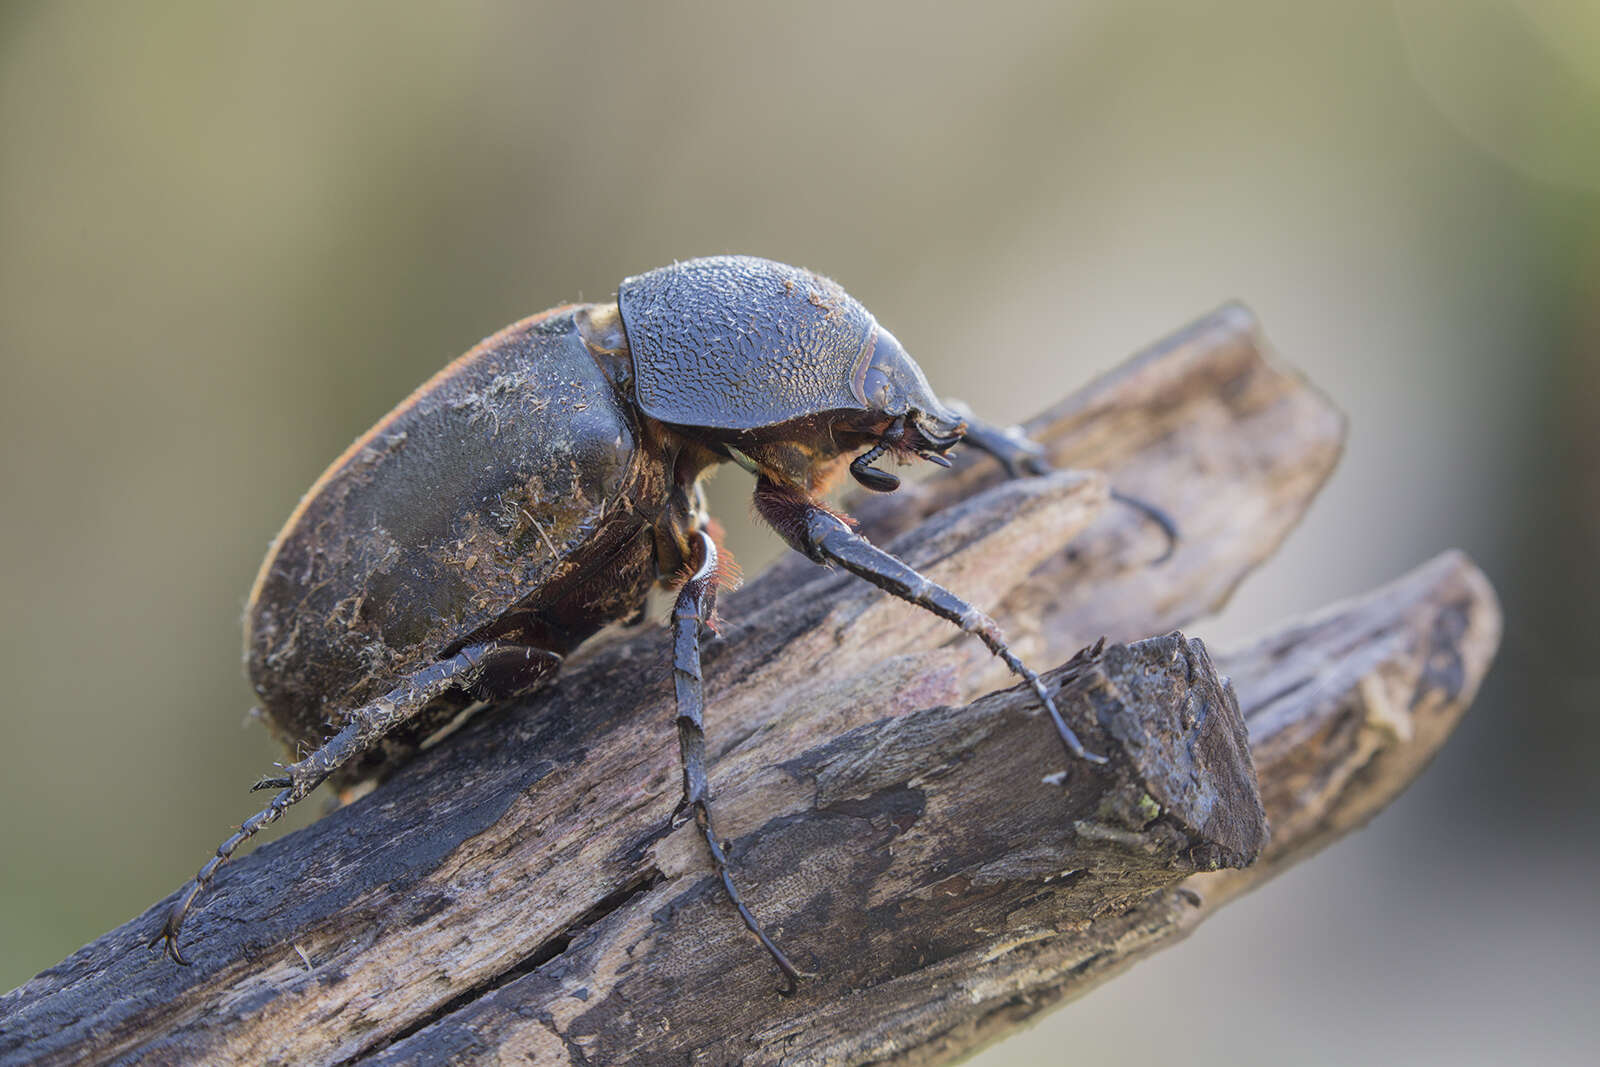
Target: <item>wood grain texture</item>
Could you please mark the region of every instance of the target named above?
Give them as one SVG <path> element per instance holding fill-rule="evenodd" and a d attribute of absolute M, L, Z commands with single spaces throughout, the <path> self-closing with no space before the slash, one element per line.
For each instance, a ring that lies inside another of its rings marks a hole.
<path fill-rule="evenodd" d="M 1258 861 L 1247 870 L 1197 874 L 1119 914 L 1109 915 L 971 971 L 953 959 L 945 969 L 921 977 L 942 994 L 906 1004 L 903 1018 L 916 1037 L 875 1054 L 862 1054 L 862 1043 L 847 1041 L 799 1058 L 836 1062 L 946 1063 L 1007 1035 L 1031 1018 L 1105 982 L 1147 955 L 1180 940 L 1217 908 L 1364 823 L 1410 784 L 1436 753 L 1473 699 L 1497 649 L 1502 627 L 1498 602 L 1485 576 L 1462 554 L 1449 551 L 1387 586 L 1278 629 L 1250 646 L 1217 658 L 1218 669 L 1231 679 L 1245 716 L 1271 835 Z"/>
<path fill-rule="evenodd" d="M 181 970 L 145 949 L 159 906 L 0 999 L 0 1062 L 302 1063 L 482 1061 L 945 1062 L 1186 931 L 1216 904 L 1370 815 L 1418 771 L 1472 696 L 1497 633 L 1492 593 L 1465 561 L 1451 556 L 1374 600 L 1293 627 L 1219 666 L 1235 677 L 1274 835 L 1261 862 L 1240 874 L 1194 872 L 1249 861 L 1261 840 L 1237 705 L 1196 642 L 1158 635 L 1208 614 L 1281 542 L 1338 460 L 1343 419 L 1304 382 L 1267 361 L 1249 313 L 1230 306 L 1176 335 L 1030 423 L 1058 465 L 1095 468 L 1009 483 L 983 458 L 857 509 L 870 535 L 996 616 L 1025 660 L 1067 665 L 1052 674 L 1075 729 L 1114 757 L 1105 771 L 1069 764 L 1040 712 L 1017 692 L 986 693 L 1011 681 L 975 641 L 851 578 L 788 559 L 723 604 L 730 625 L 705 654 L 714 802 L 748 900 L 796 961 L 819 973 L 790 998 L 715 886 L 693 829 L 669 827 L 678 789 L 667 637 L 656 631 L 613 634 L 575 656 L 555 688 L 524 705 L 487 712 L 362 800 L 225 868 L 184 936 L 196 966 Z M 1131 510 L 1107 501 L 1108 483 L 1167 507 L 1185 532 L 1177 554 L 1156 567 L 1160 538 Z M 1102 633 L 1118 643 L 1091 664 L 1070 658 Z"/>

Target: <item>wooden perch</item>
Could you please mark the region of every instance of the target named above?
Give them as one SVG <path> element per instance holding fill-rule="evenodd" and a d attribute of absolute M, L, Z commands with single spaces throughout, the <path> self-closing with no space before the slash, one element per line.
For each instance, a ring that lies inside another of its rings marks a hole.
<path fill-rule="evenodd" d="M 1303 382 L 1266 362 L 1249 313 L 1226 307 L 1030 423 L 1058 466 L 1096 470 L 1009 482 L 985 458 L 857 508 L 867 533 L 994 614 L 1027 661 L 1065 664 L 1049 675 L 1072 726 L 1112 761 L 1102 769 L 1067 759 L 1036 704 L 1008 678 L 975 641 L 855 580 L 790 558 L 724 603 L 729 626 L 705 654 L 714 799 L 746 897 L 781 944 L 815 976 L 784 998 L 774 968 L 728 907 L 692 828 L 668 826 L 679 793 L 667 637 L 656 630 L 613 635 L 570 661 L 557 686 L 524 705 L 488 712 L 408 765 L 373 794 L 225 868 L 184 934 L 194 967 L 180 969 L 146 948 L 159 905 L 0 999 L 0 1063 L 24 1063 L 949 1062 L 1182 935 L 1216 906 L 1366 819 L 1414 778 L 1470 701 L 1498 642 L 1498 610 L 1485 580 L 1462 556 L 1445 555 L 1391 586 L 1283 630 L 1213 665 L 1201 643 L 1169 631 L 1212 612 L 1293 527 L 1339 457 L 1343 420 Z M 1185 534 L 1175 557 L 1156 566 L 1161 539 L 1135 511 L 1107 500 L 1108 485 L 1167 507 Z M 1103 634 L 1116 642 L 1096 657 L 1073 654 Z"/>

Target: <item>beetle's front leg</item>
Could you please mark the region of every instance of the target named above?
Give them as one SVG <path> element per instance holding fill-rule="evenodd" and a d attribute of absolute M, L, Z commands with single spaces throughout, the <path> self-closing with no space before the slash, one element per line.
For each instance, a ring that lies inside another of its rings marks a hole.
<path fill-rule="evenodd" d="M 1051 717 L 1070 756 L 1102 764 L 1106 758 L 1086 750 L 1073 730 L 1066 724 L 1044 682 L 1010 650 L 998 625 L 987 615 L 855 532 L 844 519 L 799 491 L 763 478 L 758 484 L 755 501 L 760 514 L 794 547 L 818 563 L 835 563 L 901 599 L 925 609 L 957 625 L 963 631 L 977 637 L 1017 675 L 1027 681 Z"/>
<path fill-rule="evenodd" d="M 966 426 L 961 441 L 992 456 L 1002 464 L 1010 478 L 1049 474 L 1053 469 L 1046 456 L 1044 447 L 1026 436 L 1019 427 L 1001 427 L 976 415 L 969 406 L 960 401 L 946 401 L 947 406 L 961 417 Z"/>
<path fill-rule="evenodd" d="M 716 542 L 704 529 L 691 533 L 699 563 L 691 577 L 680 587 L 673 611 L 674 679 L 677 707 L 677 723 L 683 776 L 683 807 L 690 811 L 705 840 L 722 885 L 743 920 L 788 979 L 791 993 L 800 973 L 775 944 L 745 904 L 730 875 L 726 854 L 713 826 L 709 804 L 710 794 L 706 771 L 706 750 L 703 717 L 704 706 L 700 649 L 700 630 L 712 620 L 719 562 Z"/>
<path fill-rule="evenodd" d="M 1047 474 L 1053 470 L 1043 446 L 1027 437 L 1019 427 L 1002 428 L 979 417 L 960 401 L 948 401 L 947 405 L 961 416 L 966 425 L 962 441 L 998 460 L 1012 478 Z M 1167 541 L 1167 547 L 1156 563 L 1164 562 L 1174 553 L 1179 539 L 1177 524 L 1165 510 L 1144 500 L 1121 492 L 1113 488 L 1109 493 L 1110 498 L 1141 513 L 1161 530 Z"/>

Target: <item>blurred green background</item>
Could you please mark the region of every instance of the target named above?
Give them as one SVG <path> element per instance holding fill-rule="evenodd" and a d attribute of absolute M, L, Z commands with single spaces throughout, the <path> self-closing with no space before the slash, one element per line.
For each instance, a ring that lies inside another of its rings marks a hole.
<path fill-rule="evenodd" d="M 1494 578 L 1507 610 L 1506 644 L 1482 699 L 1428 775 L 1373 826 L 1224 912 L 1185 943 L 986 1054 L 978 1062 L 1407 1063 L 1590 1063 L 1597 1041 L 1596 800 L 1600 666 L 1600 4 L 1489 0 L 1167 3 L 1091 0 L 950 6 L 903 2 L 792 5 L 30 4 L 0 6 L 0 584 L 4 701 L 0 716 L 0 988 L 10 988 L 179 886 L 251 802 L 244 788 L 278 755 L 248 710 L 239 664 L 239 610 L 267 540 L 326 461 L 433 370 L 500 325 L 557 302 L 607 296 L 623 276 L 690 256 L 742 250 L 831 273 L 898 334 L 940 388 L 1001 419 L 1019 419 L 1225 298 L 1249 302 L 1278 348 L 1350 413 L 1346 461 L 1301 529 L 1203 636 L 1221 642 L 1391 578 L 1449 545 L 1467 548 Z M 746 478 L 722 476 L 715 499 L 748 571 L 777 554 L 777 540 L 746 525 Z"/>

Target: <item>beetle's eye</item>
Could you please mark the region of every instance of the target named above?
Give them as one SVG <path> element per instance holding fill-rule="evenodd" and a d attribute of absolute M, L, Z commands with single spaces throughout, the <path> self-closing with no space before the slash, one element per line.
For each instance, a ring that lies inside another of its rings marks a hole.
<path fill-rule="evenodd" d="M 888 376 L 878 366 L 870 366 L 864 378 L 863 390 L 867 403 L 879 411 L 886 411 L 890 400 L 890 382 Z"/>

